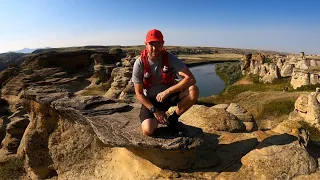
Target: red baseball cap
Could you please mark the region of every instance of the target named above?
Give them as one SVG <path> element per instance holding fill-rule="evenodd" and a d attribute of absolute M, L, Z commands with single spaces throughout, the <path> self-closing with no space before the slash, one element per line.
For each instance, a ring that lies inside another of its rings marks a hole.
<path fill-rule="evenodd" d="M 146 41 L 144 42 L 148 43 L 154 41 L 155 41 L 159 42 L 164 43 L 163 36 L 161 32 L 162 31 L 156 30 L 158 29 L 153 29 L 149 31 L 146 36 Z"/>

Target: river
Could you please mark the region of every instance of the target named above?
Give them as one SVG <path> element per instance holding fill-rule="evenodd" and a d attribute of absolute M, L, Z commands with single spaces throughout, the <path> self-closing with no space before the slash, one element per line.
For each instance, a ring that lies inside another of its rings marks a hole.
<path fill-rule="evenodd" d="M 191 67 L 189 68 L 190 70 L 193 74 L 194 75 L 197 82 L 196 85 L 199 87 L 200 91 L 200 97 L 204 97 L 214 95 L 221 93 L 224 88 L 225 88 L 225 84 L 223 80 L 216 74 L 215 67 L 216 63 L 211 63 L 213 64 L 208 64 Z"/>

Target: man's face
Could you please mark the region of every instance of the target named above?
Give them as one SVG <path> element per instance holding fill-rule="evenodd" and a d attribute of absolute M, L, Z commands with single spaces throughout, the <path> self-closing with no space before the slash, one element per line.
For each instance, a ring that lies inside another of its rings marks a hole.
<path fill-rule="evenodd" d="M 155 41 L 151 41 L 153 42 L 146 43 L 146 48 L 148 52 L 149 58 L 151 59 L 155 59 L 160 57 L 163 46 L 163 43 Z"/>

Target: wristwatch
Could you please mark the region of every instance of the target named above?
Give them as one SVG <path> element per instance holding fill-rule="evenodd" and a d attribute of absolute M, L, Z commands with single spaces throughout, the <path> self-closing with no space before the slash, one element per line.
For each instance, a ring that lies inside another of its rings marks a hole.
<path fill-rule="evenodd" d="M 150 110 L 151 113 L 155 113 L 155 107 L 153 105 Z"/>

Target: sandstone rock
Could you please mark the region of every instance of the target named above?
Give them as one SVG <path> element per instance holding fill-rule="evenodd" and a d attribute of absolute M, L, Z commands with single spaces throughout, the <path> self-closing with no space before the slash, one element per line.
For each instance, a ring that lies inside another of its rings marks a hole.
<path fill-rule="evenodd" d="M 292 75 L 291 81 L 290 83 L 294 89 L 296 89 L 301 86 L 310 84 L 310 77 L 308 73 L 308 72 L 296 69 L 294 69 Z"/>
<path fill-rule="evenodd" d="M 260 71 L 259 76 L 262 77 L 266 75 L 267 73 L 267 71 L 266 64 L 262 64 L 260 67 Z"/>
<path fill-rule="evenodd" d="M 212 107 L 213 108 L 222 109 L 226 110 L 229 106 L 229 104 L 218 104 Z"/>
<path fill-rule="evenodd" d="M 10 153 L 14 154 L 15 153 L 16 153 L 18 148 L 20 144 L 20 139 L 11 135 L 12 134 L 7 133 L 5 137 L 2 141 L 2 148 L 3 148 Z"/>
<path fill-rule="evenodd" d="M 277 59 L 277 64 L 276 64 L 278 68 L 282 70 L 282 69 L 284 65 L 284 61 L 281 57 Z"/>
<path fill-rule="evenodd" d="M 118 99 L 122 91 L 127 90 L 125 91 L 129 91 L 131 87 L 129 86 L 126 90 L 126 87 L 128 84 L 131 78 L 132 72 L 132 68 L 115 68 L 112 72 L 111 77 L 113 78 L 111 79 L 112 83 L 110 89 L 108 90 L 104 96 L 104 97 L 112 99 Z"/>
<path fill-rule="evenodd" d="M 25 118 L 20 118 L 22 119 L 18 119 L 14 121 L 12 121 L 8 124 L 6 129 L 7 133 L 11 134 L 14 137 L 20 138 L 21 139 L 23 134 L 25 131 L 25 130 L 29 123 L 29 119 Z"/>
<path fill-rule="evenodd" d="M 277 66 L 273 64 L 270 64 L 270 68 L 269 71 L 264 77 L 260 78 L 260 81 L 264 83 L 272 83 L 274 80 L 279 78 L 279 70 Z"/>
<path fill-rule="evenodd" d="M 241 70 L 246 70 L 249 66 L 250 68 L 250 59 L 252 58 L 252 54 L 244 54 L 242 58 L 241 57 L 242 62 L 241 66 Z"/>
<path fill-rule="evenodd" d="M 294 66 L 291 64 L 288 63 L 286 64 L 282 67 L 280 73 L 282 78 L 283 77 L 288 77 L 292 76 L 292 74 Z"/>
<path fill-rule="evenodd" d="M 302 117 L 305 117 L 306 112 L 307 114 L 308 106 L 308 96 L 306 95 L 300 95 L 296 101 L 295 104 L 295 111 L 296 109 L 298 113 L 302 115 Z"/>
<path fill-rule="evenodd" d="M 311 125 L 319 124 L 320 122 L 320 105 L 318 101 L 319 92 L 313 92 L 308 95 L 300 95 L 296 102 L 295 103 L 295 109 L 301 117 L 303 117 L 305 121 L 309 123 Z"/>
<path fill-rule="evenodd" d="M 320 124 L 320 105 L 318 101 L 317 102 L 317 97 L 319 93 L 320 92 L 313 92 L 308 95 L 308 109 L 305 117 L 305 121 L 312 125 L 319 124 Z"/>
<path fill-rule="evenodd" d="M 237 132 L 244 132 L 245 130 L 245 126 L 242 121 L 241 121 L 234 115 L 230 113 L 223 109 L 219 109 L 212 107 L 208 107 L 200 105 L 193 105 L 190 109 L 180 116 L 180 120 L 186 123 L 186 124 L 198 127 L 203 127 L 203 131 L 206 132 L 220 131 Z"/>
<path fill-rule="evenodd" d="M 319 82 L 319 74 L 311 73 L 310 74 L 310 84 L 318 84 Z"/>
<path fill-rule="evenodd" d="M 258 130 L 258 127 L 256 122 L 254 121 L 252 122 L 243 122 L 245 126 L 247 131 L 250 132 L 252 132 Z"/>
<path fill-rule="evenodd" d="M 124 100 L 133 99 L 135 96 L 134 85 L 130 79 L 127 85 L 121 93 L 120 92 L 119 98 L 120 100 Z"/>
<path fill-rule="evenodd" d="M 162 127 L 158 128 L 152 137 L 147 136 L 143 135 L 141 131 L 140 122 L 138 118 L 139 108 L 135 108 L 129 112 L 115 113 L 108 116 L 100 116 L 88 117 L 88 119 L 92 125 L 95 132 L 101 141 L 110 146 L 125 147 L 138 147 L 142 148 L 146 147 L 150 148 L 171 150 L 184 149 L 191 149 L 201 145 L 203 141 L 203 135 L 201 129 L 181 124 L 185 130 L 183 134 L 181 135 L 171 131 L 167 127 Z M 136 117 L 136 120 L 131 118 Z"/>
<path fill-rule="evenodd" d="M 314 173 L 312 173 L 308 175 L 304 175 L 298 176 L 293 178 L 293 180 L 313 180 L 320 179 L 320 171 L 319 169 Z"/>
<path fill-rule="evenodd" d="M 310 62 L 306 60 L 300 60 L 302 61 L 298 61 L 297 65 L 296 63 L 296 68 L 303 70 L 305 70 L 309 69 L 310 65 Z"/>
<path fill-rule="evenodd" d="M 109 146 L 128 147 L 138 147 L 142 148 L 146 147 L 150 148 L 167 149 L 185 149 L 194 148 L 202 144 L 203 138 L 202 130 L 201 129 L 185 125 L 185 133 L 181 135 L 170 132 L 168 128 L 162 127 L 154 134 L 159 138 L 154 138 L 143 135 L 141 131 L 140 122 L 138 115 L 140 106 L 132 106 L 125 103 L 116 103 L 115 101 L 107 100 L 101 97 L 86 97 L 82 99 L 77 98 L 71 99 L 67 97 L 56 99 L 47 94 L 40 94 L 41 90 L 33 90 L 25 93 L 26 97 L 32 99 L 36 98 L 39 103 L 43 103 L 41 96 L 45 96 L 48 99 L 44 102 L 49 102 L 57 110 L 66 114 L 68 118 L 76 119 L 80 122 L 91 124 L 95 132 L 102 142 Z M 34 98 L 32 94 L 36 94 Z M 136 119 L 131 119 L 136 116 Z"/>
<path fill-rule="evenodd" d="M 311 59 L 310 62 L 310 67 L 315 67 L 320 66 L 320 61 L 319 60 Z"/>
<path fill-rule="evenodd" d="M 226 111 L 231 113 L 237 117 L 238 117 L 238 119 L 244 122 L 253 122 L 254 120 L 252 114 L 250 113 L 245 109 L 241 106 L 237 104 L 233 103 L 231 103 L 226 110 Z"/>
<path fill-rule="evenodd" d="M 253 150 L 244 156 L 241 160 L 243 167 L 253 172 L 253 179 L 273 179 L 277 178 L 286 179 L 290 179 L 296 176 L 303 175 L 307 175 L 316 171 L 316 163 L 312 157 L 308 154 L 304 147 L 299 144 L 296 137 L 285 134 L 277 136 L 273 136 L 264 140 L 255 150 Z"/>

